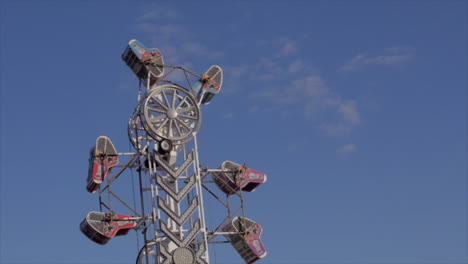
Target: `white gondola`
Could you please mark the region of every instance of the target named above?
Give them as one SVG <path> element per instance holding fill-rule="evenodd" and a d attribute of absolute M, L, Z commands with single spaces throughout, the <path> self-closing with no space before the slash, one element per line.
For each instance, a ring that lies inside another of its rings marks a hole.
<path fill-rule="evenodd" d="M 200 103 L 205 105 L 209 104 L 215 95 L 219 93 L 222 87 L 223 81 L 223 71 L 221 67 L 217 65 L 212 65 L 202 76 L 199 80 L 195 86 L 194 93 L 196 95 L 197 99 Z"/>

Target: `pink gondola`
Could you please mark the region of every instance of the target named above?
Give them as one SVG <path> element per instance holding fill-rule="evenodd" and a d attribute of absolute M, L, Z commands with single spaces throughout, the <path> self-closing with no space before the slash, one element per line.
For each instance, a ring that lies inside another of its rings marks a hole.
<path fill-rule="evenodd" d="M 268 254 L 261 240 L 261 235 L 263 231 L 261 226 L 255 222 L 247 218 L 241 217 L 236 217 L 233 219 L 229 218 L 222 226 L 221 228 L 223 232 L 228 232 L 233 234 L 226 234 L 225 236 L 240 255 L 246 263 L 250 264 L 255 262 L 260 259 L 265 257 Z"/>
<path fill-rule="evenodd" d="M 212 172 L 213 178 L 216 184 L 222 191 L 228 195 L 232 195 L 241 189 L 241 190 L 245 191 L 252 192 L 261 184 L 265 183 L 267 180 L 267 175 L 264 173 L 239 164 L 235 163 L 231 161 L 224 161 L 220 167 L 220 171 Z"/>

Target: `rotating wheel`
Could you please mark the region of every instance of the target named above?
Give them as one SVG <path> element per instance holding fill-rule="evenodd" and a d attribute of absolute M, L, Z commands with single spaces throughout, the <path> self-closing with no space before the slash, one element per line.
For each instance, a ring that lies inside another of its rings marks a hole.
<path fill-rule="evenodd" d="M 146 132 L 141 122 L 140 115 L 139 117 L 138 111 L 136 111 L 129 120 L 128 125 L 128 133 L 129 139 L 134 148 L 141 154 L 145 154 L 150 144 L 154 141 L 153 138 L 149 137 Z"/>
<path fill-rule="evenodd" d="M 192 139 L 194 133 L 199 130 L 201 123 L 201 112 L 193 95 L 187 90 L 181 87 L 173 85 L 162 85 L 149 90 L 146 95 L 140 106 L 140 117 L 144 128 L 150 136 L 159 141 L 159 139 L 168 139 L 174 144 L 182 144 Z"/>

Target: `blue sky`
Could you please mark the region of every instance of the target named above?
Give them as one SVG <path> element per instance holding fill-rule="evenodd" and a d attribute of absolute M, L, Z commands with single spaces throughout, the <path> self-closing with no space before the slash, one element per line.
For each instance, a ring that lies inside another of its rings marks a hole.
<path fill-rule="evenodd" d="M 268 182 L 247 196 L 247 216 L 264 226 L 263 240 L 269 255 L 258 263 L 399 264 L 459 264 L 468 262 L 467 221 L 467 1 L 183 1 L 114 1 L 2 0 L 1 7 L 1 182 L 0 263 L 133 263 L 138 250 L 134 233 L 111 240 L 107 246 L 96 245 L 80 233 L 78 226 L 87 212 L 97 209 L 97 197 L 85 191 L 89 149 L 99 135 L 109 135 L 119 151 L 129 151 L 126 123 L 136 104 L 137 80 L 120 57 L 129 40 L 135 38 L 150 47 L 157 47 L 164 53 L 166 63 L 185 66 L 200 74 L 213 64 L 223 66 L 225 76 L 223 89 L 203 111 L 203 121 L 199 136 L 201 164 L 214 168 L 226 159 L 243 163 L 268 174 Z M 240 263 L 241 259 L 229 245 L 216 245 L 212 263 Z"/>

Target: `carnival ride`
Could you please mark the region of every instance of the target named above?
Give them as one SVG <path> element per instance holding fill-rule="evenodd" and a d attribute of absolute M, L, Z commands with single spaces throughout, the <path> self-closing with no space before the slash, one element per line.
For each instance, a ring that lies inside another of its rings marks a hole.
<path fill-rule="evenodd" d="M 252 192 L 267 180 L 267 174 L 231 161 L 225 161 L 216 169 L 202 168 L 199 161 L 197 135 L 201 125 L 202 117 L 201 105 L 208 105 L 222 88 L 223 72 L 221 66 L 213 65 L 202 76 L 180 66 L 165 64 L 162 53 L 157 48 L 147 48 L 138 40 L 131 40 L 122 55 L 123 60 L 140 81 L 137 105 L 128 122 L 128 139 L 136 152 L 119 153 L 109 138 L 105 136 L 98 137 L 90 152 L 87 190 L 91 193 L 98 192 L 99 204 L 99 211 L 91 211 L 80 224 L 80 230 L 91 240 L 102 245 L 108 243 L 113 237 L 125 235 L 131 230 L 136 230 L 138 235 L 143 238 L 143 245 L 138 253 L 136 263 L 172 263 L 177 264 L 210 263 L 209 243 L 230 243 L 246 263 L 252 263 L 266 256 L 267 252 L 261 240 L 262 229 L 260 225 L 245 216 L 244 199 L 244 191 Z M 211 196 L 227 213 L 215 227 L 208 226 L 205 217 L 205 205 L 204 200 Z M 126 178 L 125 172 L 130 172 L 133 186 L 136 175 L 139 195 L 125 198 L 125 188 L 117 189 L 118 182 Z M 117 214 L 123 210 L 129 214 Z M 217 237 L 225 238 L 220 242 Z"/>

